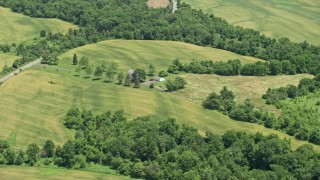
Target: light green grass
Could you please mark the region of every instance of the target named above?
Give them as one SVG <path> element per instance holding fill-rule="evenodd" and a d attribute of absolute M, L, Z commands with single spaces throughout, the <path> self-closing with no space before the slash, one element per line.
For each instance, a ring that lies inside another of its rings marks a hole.
<path fill-rule="evenodd" d="M 15 60 L 19 58 L 19 57 L 10 53 L 0 53 L 0 71 L 2 71 L 2 69 L 6 63 L 9 67 L 11 67 L 14 61 Z"/>
<path fill-rule="evenodd" d="M 198 60 L 202 60 L 225 61 L 233 59 L 240 59 L 244 63 L 250 63 L 258 61 L 259 59 L 251 57 L 238 55 L 227 51 L 207 47 L 203 47 L 180 42 L 164 41 L 150 41 L 116 40 L 110 40 L 73 49 L 60 56 L 60 66 L 75 70 L 75 67 L 71 65 L 73 54 L 77 53 L 79 61 L 82 56 L 89 56 L 90 62 L 96 65 L 101 64 L 104 59 L 107 63 L 113 61 L 119 63 L 121 70 L 128 71 L 129 68 L 143 68 L 147 70 L 150 63 L 156 66 L 157 70 L 167 70 L 168 66 L 171 65 L 173 60 L 177 58 L 181 60 L 182 62 L 187 63 L 191 62 L 193 59 Z"/>
<path fill-rule="evenodd" d="M 11 10 L 6 8 L 0 7 L 0 25 L 1 23 L 0 32 L 0 43 L 14 43 L 21 42 L 32 39 L 39 36 L 41 30 L 46 30 L 47 32 L 51 31 L 56 33 L 58 32 L 65 33 L 70 28 L 74 28 L 78 27 L 73 24 L 56 19 L 34 18 L 26 16 L 22 14 L 12 12 Z"/>
<path fill-rule="evenodd" d="M 119 109 L 124 109 L 129 118 L 146 115 L 155 115 L 163 119 L 170 117 L 177 118 L 178 122 L 188 124 L 198 128 L 202 135 L 206 131 L 220 134 L 232 129 L 250 132 L 260 132 L 265 134 L 276 133 L 282 138 L 291 138 L 285 134 L 274 130 L 265 128 L 259 125 L 231 120 L 226 116 L 214 111 L 205 110 L 201 106 L 181 97 L 171 94 L 162 92 L 155 89 L 150 91 L 141 89 L 127 88 L 120 85 L 104 83 L 101 81 L 94 81 L 80 77 L 76 77 L 66 72 L 59 71 L 58 73 L 54 70 L 38 66 L 20 74 L 0 87 L 0 97 L 2 102 L 0 105 L 0 122 L 2 129 L 0 133 L 0 138 L 7 139 L 14 143 L 14 148 L 25 148 L 28 143 L 36 142 L 42 145 L 46 139 L 51 139 L 58 144 L 64 142 L 71 137 L 70 132 L 63 127 L 62 122 L 67 110 L 74 105 L 83 109 L 91 110 L 96 113 L 100 113 L 109 110 L 113 111 Z M 305 142 L 299 141 L 292 139 L 293 148 L 297 147 Z M 48 81 L 52 78 L 56 84 L 50 84 Z M 318 145 L 313 147 L 320 150 Z"/>
<path fill-rule="evenodd" d="M 55 67 L 45 68 L 41 64 L 16 76 L 9 81 L 0 86 L 0 124 L 2 128 L 0 137 L 8 140 L 16 148 L 25 148 L 30 142 L 36 142 L 42 145 L 46 139 L 51 139 L 59 145 L 71 137 L 73 133 L 63 127 L 63 119 L 68 109 L 74 105 L 82 109 L 88 109 L 96 113 L 100 113 L 110 110 L 124 109 L 130 119 L 138 116 L 149 115 L 155 115 L 163 119 L 170 117 L 176 118 L 178 122 L 188 124 L 198 128 L 200 133 L 204 135 L 205 131 L 221 134 L 228 130 L 241 130 L 251 132 L 260 132 L 265 134 L 276 133 L 282 138 L 291 138 L 286 134 L 254 124 L 235 121 L 218 112 L 203 109 L 199 104 L 192 102 L 189 98 L 183 97 L 170 93 L 166 93 L 156 89 L 150 90 L 145 86 L 140 89 L 128 88 L 112 83 L 102 83 L 103 80 L 97 81 L 74 76 L 75 72 L 61 71 L 56 71 Z M 91 63 L 98 64 L 104 59 L 108 62 L 112 60 L 120 64 L 120 70 L 125 72 L 131 67 L 145 68 L 152 62 L 158 69 L 167 68 L 174 58 L 179 58 L 184 62 L 188 62 L 195 58 L 199 60 L 206 58 L 214 60 L 226 60 L 236 58 L 234 54 L 223 51 L 176 42 L 150 41 L 124 41 L 118 40 L 104 42 L 93 45 L 89 45 L 69 51 L 61 56 L 61 68 L 76 68 L 71 65 L 73 53 L 77 53 L 79 58 L 84 55 L 91 59 Z M 292 143 L 294 148 L 304 143 L 293 139 Z M 258 59 L 247 59 L 246 62 L 256 61 Z M 50 84 L 51 77 L 56 84 Z M 320 150 L 319 146 L 314 147 Z"/>
<path fill-rule="evenodd" d="M 216 16 L 222 17 L 232 24 L 255 29 L 260 31 L 266 35 L 278 38 L 282 36 L 288 37 L 294 41 L 301 42 L 305 40 L 314 44 L 320 44 L 320 1 L 316 0 L 267 0 L 269 1 L 261 0 L 181 0 L 189 4 L 194 8 L 201 9 L 205 12 L 212 13 Z"/>
<path fill-rule="evenodd" d="M 47 168 L 37 167 L 15 166 L 5 166 L 1 165 L 0 168 L 0 174 L 1 180 L 13 180 L 20 179 L 29 180 L 56 179 L 63 179 L 74 180 L 83 179 L 110 180 L 118 180 L 131 179 L 128 177 L 118 175 L 114 175 L 98 173 L 82 171 L 71 170 L 56 168 Z"/>
<path fill-rule="evenodd" d="M 280 111 L 273 106 L 265 104 L 265 101 L 261 98 L 263 94 L 265 94 L 268 88 L 277 88 L 288 85 L 297 85 L 302 78 L 309 78 L 313 76 L 306 74 L 301 74 L 289 76 L 285 75 L 277 76 L 265 76 L 261 77 L 247 76 L 228 76 L 210 75 L 188 74 L 181 74 L 180 76 L 185 78 L 187 82 L 186 88 L 174 93 L 176 94 L 190 99 L 195 102 L 200 104 L 212 91 L 219 93 L 223 86 L 227 86 L 231 90 L 233 91 L 236 97 L 236 101 L 239 103 L 243 102 L 247 98 L 252 99 L 257 107 L 266 109 L 279 115 Z"/>

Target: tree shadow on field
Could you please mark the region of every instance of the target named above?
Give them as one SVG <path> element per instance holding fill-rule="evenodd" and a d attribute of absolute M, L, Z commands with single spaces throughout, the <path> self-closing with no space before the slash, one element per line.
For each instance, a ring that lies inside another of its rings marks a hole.
<path fill-rule="evenodd" d="M 79 77 L 80 77 L 80 75 L 77 74 L 75 75 L 72 76 Z"/>
<path fill-rule="evenodd" d="M 105 80 L 104 79 L 103 83 L 111 83 L 113 81 Z"/>
<path fill-rule="evenodd" d="M 93 78 L 92 81 L 97 81 L 101 80 L 101 78 Z"/>
<path fill-rule="evenodd" d="M 92 77 L 88 76 L 85 76 L 82 78 L 86 79 L 90 79 Z"/>

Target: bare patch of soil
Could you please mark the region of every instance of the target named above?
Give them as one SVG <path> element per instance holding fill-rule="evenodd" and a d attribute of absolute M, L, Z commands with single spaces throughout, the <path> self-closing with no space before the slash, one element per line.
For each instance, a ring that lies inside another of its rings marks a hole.
<path fill-rule="evenodd" d="M 148 0 L 147 5 L 152 8 L 164 8 L 168 6 L 169 4 L 169 0 Z"/>

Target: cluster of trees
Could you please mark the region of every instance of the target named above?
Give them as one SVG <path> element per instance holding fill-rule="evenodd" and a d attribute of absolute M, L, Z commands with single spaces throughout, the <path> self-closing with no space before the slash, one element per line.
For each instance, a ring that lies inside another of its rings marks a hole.
<path fill-rule="evenodd" d="M 303 145 L 293 152 L 289 141 L 279 139 L 276 135 L 264 136 L 260 133 L 252 134 L 241 132 L 229 131 L 222 135 L 216 135 L 207 132 L 204 137 L 199 134 L 195 128 L 185 125 L 178 125 L 174 119 L 160 121 L 155 117 L 141 117 L 128 122 L 123 111 L 107 112 L 96 116 L 89 111 L 81 111 L 76 108 L 71 108 L 68 113 L 65 122 L 66 127 L 76 130 L 74 140 L 68 141 L 61 147 L 47 141 L 41 150 L 35 143 L 30 144 L 26 152 L 15 153 L 15 157 L 19 157 L 23 159 L 22 163 L 41 163 L 49 165 L 55 164 L 62 167 L 71 168 L 83 168 L 88 163 L 95 163 L 105 166 L 109 166 L 124 175 L 129 175 L 134 178 L 155 179 L 272 179 L 317 179 L 320 175 L 320 155 L 314 152 L 311 145 Z M 7 146 L 0 143 L 0 163 L 11 164 L 10 157 L 13 151 Z"/>
<path fill-rule="evenodd" d="M 320 90 L 315 93 L 310 94 L 304 97 L 299 97 L 295 99 L 290 99 L 281 102 L 281 108 L 282 112 L 279 118 L 277 123 L 276 128 L 284 131 L 288 134 L 297 138 L 298 139 L 312 142 L 312 143 L 320 145 L 320 100 L 319 102 L 320 94 Z"/>
<path fill-rule="evenodd" d="M 290 135 L 295 137 L 300 140 L 304 140 L 319 145 L 320 143 L 320 122 L 319 124 L 320 111 L 319 107 L 320 101 L 313 102 L 319 98 L 319 91 L 311 94 L 311 97 L 296 99 L 290 103 L 277 100 L 278 107 L 282 109 L 281 115 L 277 118 L 274 114 L 262 109 L 256 108 L 251 100 L 247 99 L 241 104 L 237 105 L 234 100 L 235 96 L 226 86 L 220 92 L 220 96 L 213 91 L 202 104 L 205 109 L 217 110 L 227 115 L 231 118 L 235 120 L 253 123 L 261 124 L 268 128 L 272 128 L 283 131 Z M 311 92 L 309 91 L 314 88 L 315 83 L 320 85 L 320 81 L 316 81 L 317 77 L 313 79 L 303 79 L 297 88 L 297 91 Z M 284 96 L 283 94 L 273 94 L 275 93 L 287 93 L 287 90 L 282 90 L 286 88 L 280 88 L 280 92 L 276 92 L 267 95 L 277 98 Z M 308 102 L 303 102 L 305 98 Z M 296 86 L 289 86 L 291 88 Z"/>
<path fill-rule="evenodd" d="M 11 46 L 8 44 L 0 44 L 0 51 L 4 52 L 5 53 L 12 51 L 11 50 Z"/>
<path fill-rule="evenodd" d="M 271 128 L 273 128 L 275 124 L 276 120 L 275 116 L 272 114 L 264 110 L 255 108 L 254 104 L 248 98 L 243 104 L 237 105 L 236 104 L 234 100 L 236 98 L 231 90 L 229 90 L 225 85 L 221 91 L 219 96 L 216 92 L 212 92 L 202 104 L 204 108 L 212 110 L 217 110 L 227 115 L 231 118 L 240 121 L 255 123 L 262 124 L 266 127 Z"/>
<path fill-rule="evenodd" d="M 287 86 L 274 89 L 269 88 L 266 93 L 261 98 L 265 99 L 267 104 L 271 104 L 275 105 L 279 108 L 280 106 L 279 101 L 282 100 L 289 98 L 293 99 L 300 96 L 304 96 L 310 93 L 314 92 L 318 89 L 320 89 L 320 75 L 317 75 L 317 76 L 311 79 L 312 78 L 305 78 L 301 80 L 300 81 L 298 85 L 299 86 L 289 85 Z"/>
<path fill-rule="evenodd" d="M 165 84 L 167 88 L 167 91 L 171 92 L 173 91 L 177 91 L 177 90 L 185 88 L 185 86 L 187 83 L 185 79 L 181 77 L 175 77 L 173 80 L 169 79 L 167 80 Z"/>
<path fill-rule="evenodd" d="M 85 76 L 89 78 L 93 75 L 96 79 L 96 80 L 100 79 L 104 76 L 106 78 L 106 82 L 111 82 L 115 79 L 115 75 L 118 82 L 118 84 L 123 84 L 128 87 L 133 83 L 134 83 L 134 88 L 138 88 L 140 87 L 140 83 L 145 81 L 147 76 L 146 72 L 142 69 L 135 69 L 132 73 L 128 73 L 126 77 L 123 72 L 119 72 L 118 67 L 119 67 L 118 63 L 112 61 L 108 66 L 104 60 L 101 65 L 96 66 L 95 70 L 93 69 L 93 65 L 94 64 L 90 65 L 89 57 L 82 56 L 79 62 L 77 55 L 78 54 L 74 54 L 72 61 L 73 65 L 77 66 L 75 70 L 78 74 L 79 76 L 82 71 L 87 75 Z M 150 65 L 149 70 L 149 75 L 151 75 L 155 73 L 155 67 L 152 65 Z"/>
<path fill-rule="evenodd" d="M 170 73 L 177 74 L 182 71 L 189 73 L 200 74 L 215 74 L 225 76 L 235 76 L 239 75 L 250 76 L 260 76 L 273 75 L 288 74 L 293 75 L 291 74 L 296 74 L 296 70 L 295 66 L 292 66 L 289 61 L 284 61 L 272 60 L 268 62 L 261 62 L 259 61 L 255 63 L 246 64 L 242 65 L 240 60 L 231 60 L 224 62 L 219 61 L 215 62 L 207 60 L 203 61 L 193 61 L 188 64 L 182 64 L 178 59 L 174 60 L 172 65 L 170 65 L 167 71 Z"/>
<path fill-rule="evenodd" d="M 74 34 L 75 38 L 59 43 L 71 46 L 76 45 L 82 45 L 88 42 L 96 42 L 100 40 L 112 38 L 155 40 L 170 40 L 181 41 L 198 45 L 209 46 L 227 50 L 240 54 L 256 57 L 268 60 L 285 60 L 289 62 L 295 72 L 300 73 L 310 73 L 314 74 L 319 72 L 320 68 L 319 64 L 320 50 L 319 46 L 310 45 L 308 42 L 296 43 L 291 42 L 288 38 L 273 39 L 260 34 L 260 32 L 253 30 L 231 25 L 221 18 L 206 14 L 199 10 L 195 10 L 185 3 L 179 3 L 179 9 L 173 14 L 169 11 L 171 7 L 160 9 L 152 9 L 147 7 L 145 0 L 129 1 L 120 1 L 116 0 L 102 1 L 94 1 L 78 0 L 74 1 L 62 0 L 49 1 L 37 0 L 31 2 L 28 0 L 22 0 L 17 3 L 13 0 L 0 0 L 0 5 L 9 7 L 15 12 L 20 12 L 30 16 L 49 18 L 47 17 L 57 18 L 77 24 L 81 26 L 84 33 Z"/>
<path fill-rule="evenodd" d="M 298 139 L 302 140 L 306 140 L 316 144 L 320 144 L 320 128 L 319 119 L 320 115 L 318 106 L 320 105 L 320 101 L 313 102 L 319 98 L 318 93 L 319 95 L 320 81 L 320 74 L 313 79 L 305 78 L 300 81 L 298 86 L 290 85 L 286 87 L 282 87 L 275 89 L 268 89 L 267 93 L 263 95 L 263 98 L 266 99 L 266 103 L 274 105 L 282 110 L 281 116 L 278 118 L 277 122 L 274 127 L 277 129 L 285 131 L 288 134 L 294 136 Z M 282 101 L 287 99 L 291 99 L 291 101 Z"/>

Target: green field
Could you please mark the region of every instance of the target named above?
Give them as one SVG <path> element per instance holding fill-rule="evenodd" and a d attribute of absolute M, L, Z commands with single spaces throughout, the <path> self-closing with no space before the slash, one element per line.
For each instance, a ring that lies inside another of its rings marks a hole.
<path fill-rule="evenodd" d="M 0 168 L 0 174 L 1 180 L 15 180 L 23 178 L 25 180 L 58 179 L 78 180 L 79 179 L 97 179 L 102 180 L 100 179 L 107 180 L 121 180 L 130 179 L 129 177 L 114 175 L 90 172 L 71 170 L 66 169 L 62 168 L 47 168 L 37 167 L 15 166 L 5 166 L 1 165 Z"/>
<path fill-rule="evenodd" d="M 275 133 L 282 137 L 290 137 L 277 131 L 265 128 L 259 125 L 235 121 L 220 113 L 203 109 L 199 104 L 193 102 L 188 98 L 183 97 L 161 91 L 156 89 L 150 90 L 146 87 L 140 89 L 128 88 L 112 83 L 103 83 L 103 80 L 95 81 L 81 77 L 76 77 L 73 71 L 69 74 L 68 70 L 64 71 L 62 70 L 56 71 L 56 67 L 43 68 L 43 66 L 37 66 L 29 70 L 25 71 L 4 84 L 0 88 L 0 97 L 2 101 L 0 105 L 0 123 L 3 129 L 0 133 L 0 137 L 8 140 L 11 145 L 17 148 L 25 148 L 28 143 L 35 142 L 42 144 L 45 140 L 50 139 L 59 144 L 72 137 L 72 132 L 63 127 L 63 119 L 68 109 L 74 105 L 82 109 L 86 109 L 91 110 L 97 113 L 112 110 L 124 109 L 130 119 L 138 116 L 147 115 L 155 115 L 163 119 L 170 117 L 175 117 L 181 123 L 186 123 L 194 126 L 199 129 L 202 134 L 207 131 L 221 134 L 227 130 L 234 129 L 255 132 L 259 131 L 265 134 Z M 194 58 L 201 59 L 206 57 L 212 59 L 227 60 L 231 58 L 235 58 L 240 56 L 228 52 L 209 48 L 200 47 L 178 42 L 136 41 L 122 41 L 108 41 L 93 45 L 89 45 L 69 51 L 61 56 L 61 65 L 59 68 L 74 68 L 70 63 L 74 52 L 77 52 L 79 58 L 83 55 L 88 56 L 93 64 L 97 65 L 100 61 L 104 60 L 108 61 L 112 60 L 120 64 L 120 70 L 126 72 L 130 66 L 137 67 L 146 67 L 150 62 L 159 67 L 165 69 L 171 62 L 175 58 L 180 58 L 185 62 L 190 61 Z M 296 147 L 304 142 L 293 140 L 293 146 Z M 56 84 L 49 84 L 51 77 Z M 246 61 L 255 61 L 258 59 L 247 59 Z M 248 57 L 241 57 L 245 59 Z M 320 150 L 318 146 L 315 147 Z"/>
<path fill-rule="evenodd" d="M 118 40 L 110 40 L 73 49 L 60 56 L 60 66 L 71 69 L 76 69 L 72 64 L 72 58 L 74 53 L 77 53 L 79 59 L 83 56 L 87 56 L 90 58 L 90 62 L 96 65 L 101 64 L 104 59 L 107 63 L 113 61 L 118 62 L 121 70 L 126 71 L 130 68 L 143 68 L 147 69 L 150 63 L 156 66 L 157 70 L 160 71 L 161 69 L 166 70 L 171 65 L 173 60 L 177 58 L 181 60 L 182 62 L 187 63 L 191 62 L 193 59 L 198 60 L 226 61 L 232 59 L 240 59 L 244 63 L 250 63 L 258 61 L 259 59 L 247 56 L 243 56 L 226 51 L 207 47 L 203 47 L 180 42 L 166 41 L 162 41 Z"/>
<path fill-rule="evenodd" d="M 0 53 L 0 71 L 2 71 L 2 69 L 6 63 L 9 67 L 13 65 L 14 60 L 18 59 L 19 57 L 14 55 L 10 53 Z"/>
<path fill-rule="evenodd" d="M 313 76 L 306 74 L 301 74 L 290 76 L 285 75 L 277 76 L 265 76 L 261 77 L 247 76 L 228 76 L 210 75 L 188 74 L 179 75 L 185 78 L 187 82 L 186 88 L 178 92 L 174 93 L 188 98 L 195 102 L 200 104 L 212 91 L 219 93 L 223 86 L 227 86 L 231 90 L 233 91 L 236 97 L 236 101 L 239 103 L 243 102 L 247 98 L 252 99 L 256 106 L 262 108 L 266 109 L 279 115 L 279 109 L 277 109 L 271 105 L 266 105 L 264 100 L 261 98 L 263 94 L 265 94 L 268 88 L 277 88 L 288 85 L 297 85 L 302 78 L 309 78 Z"/>
<path fill-rule="evenodd" d="M 254 29 L 258 30 L 267 35 L 278 38 L 282 36 L 288 37 L 294 41 L 300 42 L 306 40 L 313 44 L 320 44 L 320 1 L 314 0 L 271 0 L 267 1 L 261 0 L 181 0 L 189 4 L 194 8 L 201 9 L 205 12 L 210 13 L 223 18 L 232 24 Z"/>
<path fill-rule="evenodd" d="M 75 28 L 78 26 L 56 19 L 33 18 L 21 14 L 12 12 L 11 10 L 6 8 L 0 7 L 0 22 L 1 26 L 0 31 L 1 36 L 0 37 L 0 43 L 14 43 L 21 42 L 32 39 L 39 36 L 40 31 L 43 30 L 54 32 L 59 32 L 63 33 L 68 31 L 69 28 Z"/>

